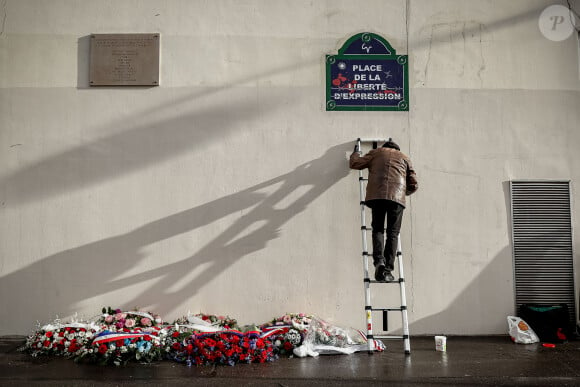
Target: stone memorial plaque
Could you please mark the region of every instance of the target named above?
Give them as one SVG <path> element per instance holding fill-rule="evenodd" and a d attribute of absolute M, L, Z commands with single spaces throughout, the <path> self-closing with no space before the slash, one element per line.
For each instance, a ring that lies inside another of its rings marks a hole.
<path fill-rule="evenodd" d="M 93 86 L 159 86 L 159 47 L 160 34 L 92 34 L 90 40 L 90 61 L 89 84 Z"/>

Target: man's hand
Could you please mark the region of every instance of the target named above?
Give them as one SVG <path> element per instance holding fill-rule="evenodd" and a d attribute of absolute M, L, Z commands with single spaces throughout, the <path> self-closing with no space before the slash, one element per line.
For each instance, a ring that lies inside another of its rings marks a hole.
<path fill-rule="evenodd" d="M 353 153 L 354 152 L 359 152 L 359 148 L 358 144 L 355 144 L 354 149 Z"/>

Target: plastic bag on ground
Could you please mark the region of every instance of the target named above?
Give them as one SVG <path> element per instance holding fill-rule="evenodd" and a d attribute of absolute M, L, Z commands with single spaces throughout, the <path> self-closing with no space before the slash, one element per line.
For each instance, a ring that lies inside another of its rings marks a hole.
<path fill-rule="evenodd" d="M 513 316 L 508 316 L 507 319 L 508 324 L 509 334 L 512 340 L 516 343 L 525 344 L 529 344 L 536 343 L 540 341 L 537 335 L 532 329 L 524 320 L 519 317 Z"/>

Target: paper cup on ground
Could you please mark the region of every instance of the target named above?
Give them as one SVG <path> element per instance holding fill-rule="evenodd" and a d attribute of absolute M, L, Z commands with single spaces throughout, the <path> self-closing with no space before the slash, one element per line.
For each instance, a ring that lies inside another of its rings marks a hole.
<path fill-rule="evenodd" d="M 437 351 L 446 352 L 446 336 L 435 336 L 435 340 L 436 348 Z"/>

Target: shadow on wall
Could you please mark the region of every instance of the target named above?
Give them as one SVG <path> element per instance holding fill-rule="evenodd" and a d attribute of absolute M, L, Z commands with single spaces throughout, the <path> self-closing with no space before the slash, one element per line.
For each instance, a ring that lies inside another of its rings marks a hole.
<path fill-rule="evenodd" d="M 0 278 L 0 302 L 16 321 L 46 321 L 58 315 L 65 316 L 76 312 L 78 302 L 139 284 L 149 279 L 157 282 L 145 292 L 132 300 L 118 300 L 128 307 L 154 303 L 155 310 L 165 314 L 191 296 L 233 262 L 254 251 L 262 249 L 268 241 L 276 237 L 285 223 L 349 172 L 344 162 L 344 152 L 351 147 L 345 144 L 332 147 L 321 157 L 298 167 L 292 172 L 250 188 L 143 226 L 131 232 L 49 256 L 26 267 Z M 279 97 L 262 98 L 259 102 L 244 95 L 237 99 L 234 87 L 242 81 L 174 98 L 149 110 L 133 113 L 148 124 L 134 127 L 44 159 L 3 178 L 0 182 L 0 191 L 8 196 L 4 199 L 9 206 L 23 205 L 94 185 L 144 168 L 183 153 L 189 153 L 223 137 L 236 128 L 239 123 L 255 120 L 262 111 L 270 113 L 286 105 Z M 216 220 L 249 208 L 253 209 L 194 255 L 184 260 L 137 274 L 127 274 L 138 266 L 147 255 L 140 249 L 157 242 L 205 226 Z M 307 66 L 311 62 L 300 62 L 244 78 L 244 83 Z M 282 210 L 274 208 L 275 204 L 303 185 L 311 187 L 289 207 Z M 202 263 L 208 263 L 197 277 L 174 292 L 166 290 L 186 277 Z M 197 108 L 198 100 L 209 96 L 216 97 L 216 105 Z M 89 38 L 81 38 L 78 43 L 87 50 Z M 258 229 L 247 232 L 257 221 L 264 224 Z M 274 186 L 269 195 L 257 191 Z M 85 71 L 79 77 L 89 76 Z M 226 104 L 228 115 L 223 113 Z M 24 304 L 23 297 L 30 301 Z"/>
<path fill-rule="evenodd" d="M 5 298 L 2 308 L 21 319 L 48 321 L 57 315 L 64 316 L 74 314 L 78 302 L 110 292 L 115 292 L 154 279 L 153 284 L 137 297 L 129 300 L 119 300 L 119 306 L 149 305 L 164 316 L 192 296 L 202 287 L 215 278 L 226 268 L 245 256 L 264 248 L 269 241 L 277 238 L 285 224 L 338 181 L 348 175 L 349 171 L 343 156 L 351 147 L 352 143 L 345 143 L 331 148 L 319 158 L 301 165 L 291 172 L 236 193 L 145 225 L 131 232 L 49 256 L 27 267 L 0 278 L 0 292 Z M 156 242 L 197 229 L 226 216 L 250 208 L 249 212 L 232 223 L 227 229 L 189 258 L 137 274 L 123 275 L 136 267 L 145 256 L 141 249 Z M 280 209 L 275 206 L 302 186 L 310 188 L 285 208 Z M 177 290 L 168 290 L 178 282 L 187 277 L 203 263 L 203 270 L 192 280 L 184 284 Z M 5 297 L 9 294 L 23 294 L 29 302 L 24 303 L 21 297 Z M 273 186 L 277 187 L 270 195 L 259 192 Z M 257 224 L 262 226 L 248 233 L 249 229 Z"/>
<path fill-rule="evenodd" d="M 463 335 L 478 332 L 482 333 L 491 326 L 496 327 L 493 332 L 484 332 L 488 334 L 507 333 L 507 314 L 514 314 L 512 262 L 511 251 L 510 247 L 505 247 L 481 272 L 458 296 L 448 302 L 440 299 L 422 302 L 423 305 L 434 304 L 449 304 L 446 308 L 437 313 L 410 323 L 410 333 L 419 332 L 429 334 L 452 334 Z M 449 283 L 456 280 L 450 276 L 439 279 L 434 279 L 428 286 L 432 290 L 421 297 L 432 297 L 442 293 L 436 289 L 440 286 L 449 287 Z M 474 316 L 479 316 L 482 322 L 474 321 Z M 511 293 L 506 294 L 504 289 L 510 289 Z M 509 306 L 503 305 L 511 299 Z M 457 326 L 464 327 L 459 331 Z"/>
<path fill-rule="evenodd" d="M 219 87 L 208 87 L 186 95 L 170 98 L 166 101 L 141 111 L 134 111 L 133 116 L 149 123 L 136 126 L 48 157 L 27 166 L 1 179 L 0 189 L 7 197 L 3 200 L 10 206 L 25 204 L 91 186 L 139 170 L 185 153 L 190 153 L 212 142 L 224 137 L 241 123 L 256 119 L 263 112 L 270 114 L 281 108 L 287 108 L 287 96 L 271 96 L 257 101 L 257 95 L 249 98 L 246 87 L 237 94 L 236 86 L 247 84 L 272 76 L 294 71 L 318 63 L 319 57 L 315 60 L 293 63 L 235 80 Z M 86 36 L 78 39 L 78 89 L 88 88 L 88 59 L 90 38 Z M 118 88 L 99 87 L 90 89 L 82 93 L 98 93 L 106 89 L 113 89 L 116 94 L 140 87 Z M 126 127 L 132 118 L 123 117 L 113 122 L 109 126 Z M 199 100 L 211 101 L 213 97 L 216 103 L 212 106 L 207 101 L 204 108 L 199 108 Z M 16 152 L 26 148 L 26 143 L 10 150 Z"/>
<path fill-rule="evenodd" d="M 411 336 L 414 331 L 429 334 L 473 334 L 473 332 L 483 332 L 491 326 L 496 327 L 494 332 L 485 332 L 490 334 L 507 333 L 507 314 L 515 314 L 515 296 L 513 288 L 513 267 L 512 248 L 510 244 L 502 249 L 482 270 L 457 297 L 449 301 L 439 299 L 424 301 L 422 305 L 428 305 L 432 303 L 447 304 L 446 308 L 437 313 L 410 323 Z M 431 291 L 422 296 L 432 297 L 442 293 L 436 289 L 440 286 L 447 288 L 457 279 L 451 275 L 435 279 L 428 285 Z M 509 182 L 502 182 L 506 212 L 506 222 L 511 242 L 511 222 Z M 478 315 L 486 321 L 477 322 L 472 319 Z M 512 299 L 508 306 L 504 305 L 507 299 Z M 456 330 L 458 326 L 463 327 L 461 331 Z M 510 293 L 501 292 L 508 288 Z M 485 246 L 485 241 L 480 245 Z M 446 263 L 451 266 L 451 261 Z M 449 327 L 452 323 L 454 328 Z"/>
<path fill-rule="evenodd" d="M 440 312 L 425 318 L 416 321 L 410 324 L 410 332 L 422 332 L 434 334 L 469 334 L 474 331 L 481 332 L 483 328 L 491 326 L 496 327 L 494 332 L 489 332 L 490 334 L 499 333 L 507 334 L 507 314 L 517 314 L 515 302 L 514 266 L 513 255 L 510 181 L 503 181 L 502 186 L 504 196 L 506 220 L 506 226 L 510 245 L 504 248 L 458 296 L 449 302 L 449 306 Z M 444 330 L 434 327 L 443 327 L 448 326 L 451 320 L 455 326 L 466 327 L 463 332 L 458 332 L 454 329 Z M 436 278 L 429 286 L 434 290 L 429 294 L 438 294 L 436 288 L 440 282 Z M 540 284 L 546 277 L 544 271 L 539 269 L 537 273 L 537 280 Z M 485 322 L 474 327 L 478 323 L 473 321 L 474 315 L 479 315 Z M 538 250 L 535 254 L 540 263 L 546 251 Z M 454 278 L 448 277 L 440 280 L 454 281 Z M 444 304 L 445 300 L 432 300 Z M 509 293 L 503 292 L 502 289 L 508 289 Z M 426 306 L 429 302 L 423 302 Z"/>
<path fill-rule="evenodd" d="M 197 109 L 192 113 L 180 115 L 158 122 L 151 119 L 151 123 L 126 130 L 49 157 L 23 168 L 0 180 L 0 192 L 7 192 L 6 203 L 11 206 L 25 204 L 91 186 L 139 170 L 185 153 L 201 149 L 207 144 L 222 138 L 235 129 L 237 124 L 255 119 L 259 112 L 250 97 L 236 102 L 227 109 L 228 114 L 224 116 L 224 107 L 221 103 L 203 110 Z M 282 102 L 274 97 L 260 102 L 260 109 L 271 112 L 281 107 Z"/>

